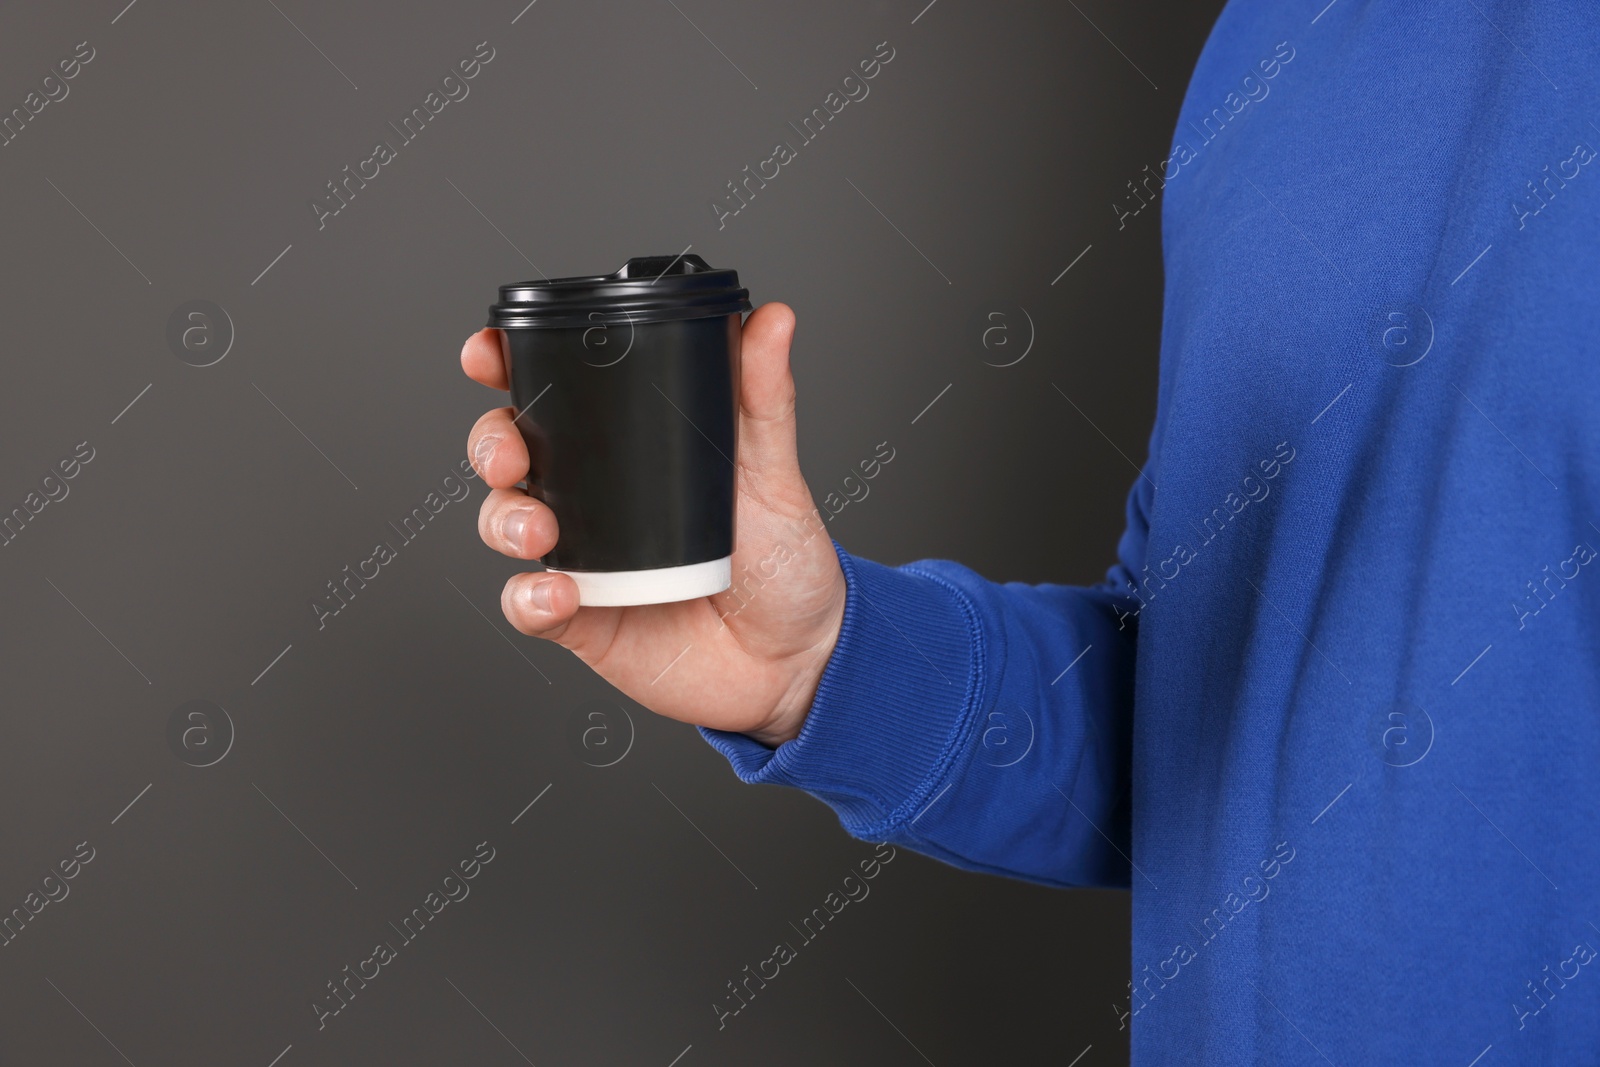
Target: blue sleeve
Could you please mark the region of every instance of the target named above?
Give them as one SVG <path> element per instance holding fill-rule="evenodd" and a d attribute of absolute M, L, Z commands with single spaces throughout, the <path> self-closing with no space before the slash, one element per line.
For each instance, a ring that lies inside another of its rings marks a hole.
<path fill-rule="evenodd" d="M 741 734 L 701 729 L 744 782 L 788 785 L 808 791 L 834 808 L 847 832 L 864 840 L 893 842 L 970 870 L 1002 874 L 1056 886 L 1128 886 L 1130 747 L 1137 601 L 1128 587 L 1144 566 L 1150 482 L 1142 476 L 1127 499 L 1128 524 L 1106 582 L 1096 587 L 996 584 L 951 561 L 924 561 L 894 568 L 852 556 L 835 543 L 848 587 L 841 633 L 799 736 L 773 749 Z"/>

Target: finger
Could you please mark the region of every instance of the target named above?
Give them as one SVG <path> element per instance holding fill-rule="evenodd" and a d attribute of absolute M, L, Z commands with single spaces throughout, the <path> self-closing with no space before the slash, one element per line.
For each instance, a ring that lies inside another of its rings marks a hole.
<path fill-rule="evenodd" d="M 558 523 L 550 507 L 521 491 L 512 489 L 492 489 L 481 506 L 478 525 L 480 537 L 486 545 L 505 555 L 520 559 L 536 559 L 548 553 L 557 543 Z"/>
<path fill-rule="evenodd" d="M 469 457 L 473 466 L 488 485 L 497 489 L 509 489 L 528 476 L 530 460 L 525 443 L 512 420 L 513 411 L 509 408 L 498 408 L 487 413 L 478 420 L 469 435 Z"/>
<path fill-rule="evenodd" d="M 795 420 L 795 387 L 788 358 L 795 327 L 795 313 L 786 305 L 777 302 L 765 304 L 746 319 L 741 340 L 741 361 L 739 463 L 758 474 L 784 474 L 798 471 Z"/>
<path fill-rule="evenodd" d="M 509 384 L 500 330 L 485 328 L 470 336 L 461 350 L 460 358 L 463 369 L 468 376 L 478 383 L 495 389 L 508 390 Z"/>
<path fill-rule="evenodd" d="M 558 573 L 542 572 L 515 574 L 505 585 L 502 595 L 502 609 L 508 621 L 518 630 L 527 635 L 551 640 L 570 647 L 569 641 L 562 641 L 579 610 L 578 586 L 570 576 Z"/>

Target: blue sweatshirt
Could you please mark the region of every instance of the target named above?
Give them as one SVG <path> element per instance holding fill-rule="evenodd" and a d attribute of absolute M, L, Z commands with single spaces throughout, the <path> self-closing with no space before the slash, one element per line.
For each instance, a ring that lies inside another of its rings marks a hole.
<path fill-rule="evenodd" d="M 1096 588 L 992 583 L 952 561 L 888 567 L 840 552 L 849 589 L 842 633 L 800 737 L 771 750 L 741 735 L 705 732 L 744 781 L 799 786 L 832 806 L 850 834 L 904 845 L 961 867 L 1061 886 L 1129 886 L 1133 895 L 1132 985 L 1106 1012 L 1130 1029 L 1135 1064 L 1571 1064 L 1600 1062 L 1600 260 L 1600 11 L 1591 0 L 1231 0 L 1198 61 L 1167 159 L 1154 162 L 1113 210 L 1120 226 L 1152 225 L 1159 200 L 1167 284 L 1156 421 L 1108 579 Z"/>

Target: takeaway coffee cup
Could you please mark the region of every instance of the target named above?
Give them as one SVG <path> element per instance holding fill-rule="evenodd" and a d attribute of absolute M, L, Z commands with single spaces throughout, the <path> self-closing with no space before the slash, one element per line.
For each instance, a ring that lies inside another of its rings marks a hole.
<path fill-rule="evenodd" d="M 741 316 L 752 308 L 734 270 L 713 269 L 698 255 L 635 257 L 614 273 L 502 285 L 487 325 L 502 331 L 517 425 L 530 454 L 529 492 L 552 508 L 559 524 L 558 542 L 540 562 L 575 579 L 581 605 L 614 606 L 676 602 L 714 594 L 730 587 L 735 530 L 735 468 Z"/>

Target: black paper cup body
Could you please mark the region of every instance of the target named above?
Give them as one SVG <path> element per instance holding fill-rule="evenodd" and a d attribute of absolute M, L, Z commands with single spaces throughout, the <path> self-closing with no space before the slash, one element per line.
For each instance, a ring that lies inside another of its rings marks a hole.
<path fill-rule="evenodd" d="M 540 562 L 575 579 L 583 605 L 610 606 L 674 602 L 713 594 L 729 588 L 735 539 L 737 431 L 741 314 L 750 304 L 733 271 L 715 271 L 696 256 L 636 258 L 614 275 L 505 286 L 489 322 L 503 332 L 516 424 L 530 452 L 529 492 L 552 508 L 559 526 L 558 542 Z"/>

